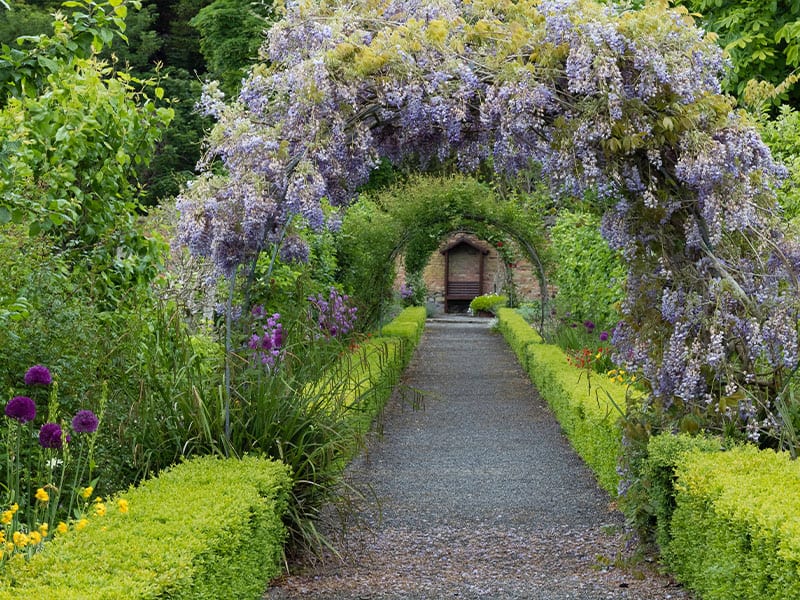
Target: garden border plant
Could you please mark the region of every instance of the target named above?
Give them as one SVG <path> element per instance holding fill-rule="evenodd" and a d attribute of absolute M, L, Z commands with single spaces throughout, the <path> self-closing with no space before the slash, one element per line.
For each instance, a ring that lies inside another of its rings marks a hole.
<path fill-rule="evenodd" d="M 189 460 L 108 501 L 112 508 L 87 520 L 83 525 L 48 542 L 46 550 L 26 561 L 20 556 L 11 561 L 0 574 L 0 599 L 56 596 L 65 600 L 81 600 L 92 597 L 114 600 L 133 600 L 160 597 L 180 598 L 185 600 L 256 599 L 262 596 L 269 579 L 281 573 L 283 562 L 283 546 L 287 534 L 282 518 L 287 508 L 291 479 L 286 466 L 276 462 L 253 457 L 225 460 L 208 456 Z"/>

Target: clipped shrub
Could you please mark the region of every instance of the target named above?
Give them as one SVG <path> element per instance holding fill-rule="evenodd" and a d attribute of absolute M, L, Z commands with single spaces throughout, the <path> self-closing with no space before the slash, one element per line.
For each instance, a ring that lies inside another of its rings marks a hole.
<path fill-rule="evenodd" d="M 527 346 L 530 344 L 539 344 L 543 343 L 543 339 L 539 334 L 524 318 L 518 311 L 508 308 L 500 308 L 497 313 L 498 317 L 498 328 L 505 338 L 516 355 L 518 360 L 523 367 L 527 370 Z"/>
<path fill-rule="evenodd" d="M 506 306 L 508 302 L 507 296 L 495 294 L 485 294 L 476 297 L 471 301 L 469 307 L 474 313 L 485 312 L 496 314 L 499 309 Z"/>
<path fill-rule="evenodd" d="M 681 581 L 694 590 L 705 600 L 791 600 L 800 598 L 800 515 L 796 512 L 800 498 L 800 463 L 791 460 L 788 453 L 743 446 L 721 453 L 692 452 L 684 455 L 677 468 L 676 504 L 670 529 L 671 540 L 664 552 L 667 564 Z"/>
<path fill-rule="evenodd" d="M 693 451 L 704 452 L 720 452 L 723 448 L 721 438 L 667 433 L 649 438 L 647 454 L 634 485 L 621 500 L 623 509 L 633 522 L 642 537 L 655 541 L 660 549 L 666 548 L 671 538 L 670 525 L 675 507 L 675 470 L 683 461 L 686 454 Z"/>
<path fill-rule="evenodd" d="M 212 457 L 188 460 L 129 491 L 120 498 L 128 501 L 124 512 L 111 506 L 105 516 L 94 516 L 82 531 L 74 530 L 57 537 L 27 563 L 21 556 L 8 563 L 0 578 L 0 599 L 28 597 L 56 597 L 66 600 L 97 598 L 105 600 L 132 600 L 148 598 L 166 598 L 191 600 L 244 599 L 261 597 L 269 580 L 279 574 L 286 531 L 281 519 L 286 509 L 291 480 L 284 464 L 253 457 L 225 460 Z"/>
<path fill-rule="evenodd" d="M 587 380 L 588 371 L 575 369 L 567 361 L 567 357 L 560 348 L 535 341 L 541 339 L 535 331 L 533 336 L 525 332 L 524 328 L 531 329 L 514 310 L 502 309 L 498 313 L 500 331 L 505 334 L 509 332 L 506 338 L 518 356 L 522 355 L 521 362 L 541 395 L 549 404 L 573 447 L 594 472 L 601 486 L 611 494 L 616 496 L 619 479 L 616 469 L 617 459 L 621 452 L 621 434 L 618 422 L 626 403 L 627 388 L 601 375 L 593 375 Z"/>
<path fill-rule="evenodd" d="M 423 331 L 427 314 L 425 307 L 419 306 L 405 307 L 392 321 L 384 326 L 381 330 L 382 336 L 406 338 L 411 341 L 412 345 L 411 350 L 418 343 Z"/>

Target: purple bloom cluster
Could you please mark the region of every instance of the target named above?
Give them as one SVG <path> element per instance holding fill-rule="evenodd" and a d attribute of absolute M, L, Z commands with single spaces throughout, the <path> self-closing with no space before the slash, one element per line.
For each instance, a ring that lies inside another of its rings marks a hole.
<path fill-rule="evenodd" d="M 99 419 L 91 410 L 81 410 L 76 413 L 71 422 L 72 428 L 74 432 L 80 434 L 85 433 L 90 434 L 95 432 L 99 425 Z"/>
<path fill-rule="evenodd" d="M 52 382 L 52 377 L 48 368 L 42 365 L 36 365 L 29 368 L 25 374 L 24 381 L 26 385 L 50 385 Z"/>
<path fill-rule="evenodd" d="M 26 423 L 34 420 L 36 416 L 36 409 L 34 401 L 30 398 L 25 396 L 15 396 L 9 400 L 5 408 L 5 415 L 10 418 L 18 421 L 21 423 Z"/>
<path fill-rule="evenodd" d="M 251 312 L 255 331 L 248 341 L 248 346 L 252 352 L 253 362 L 263 365 L 269 369 L 273 369 L 282 356 L 284 340 L 283 335 L 283 327 L 280 321 L 281 315 L 277 313 L 267 316 L 262 306 L 255 306 Z"/>
<path fill-rule="evenodd" d="M 332 287 L 327 298 L 321 293 L 307 298 L 310 303 L 310 315 L 319 330 L 319 336 L 327 338 L 340 337 L 345 335 L 351 331 L 356 319 L 357 307 L 348 306 L 349 296 L 340 293 Z"/>
<path fill-rule="evenodd" d="M 303 239 L 298 236 L 288 236 L 283 242 L 280 249 L 280 260 L 286 263 L 307 263 L 309 260 L 309 249 L 308 245 Z"/>
<path fill-rule="evenodd" d="M 39 432 L 39 443 L 43 448 L 52 449 L 63 449 L 64 435 L 61 426 L 57 423 L 48 422 L 42 425 Z"/>

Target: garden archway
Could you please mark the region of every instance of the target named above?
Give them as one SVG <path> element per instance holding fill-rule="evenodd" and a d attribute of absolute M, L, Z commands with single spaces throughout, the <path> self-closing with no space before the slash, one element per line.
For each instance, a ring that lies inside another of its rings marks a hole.
<path fill-rule="evenodd" d="M 534 268 L 543 295 L 542 314 L 547 303 L 547 286 L 546 263 L 540 249 L 544 246 L 546 234 L 540 211 L 530 210 L 534 204 L 542 205 L 546 200 L 544 189 L 525 196 L 513 196 L 502 201 L 489 186 L 467 177 L 455 176 L 440 178 L 416 176 L 406 182 L 364 197 L 347 214 L 343 223 L 338 252 L 341 264 L 343 281 L 348 288 L 359 291 L 369 315 L 377 315 L 386 299 L 390 297 L 396 259 L 403 255 L 408 273 L 421 273 L 430 257 L 453 232 L 464 231 L 490 242 L 513 240 Z"/>
<path fill-rule="evenodd" d="M 512 177 L 538 163 L 551 190 L 567 201 L 592 191 L 604 219 L 603 233 L 611 245 L 621 251 L 628 266 L 624 320 L 614 333 L 620 359 L 649 383 L 650 406 L 666 421 L 695 413 L 724 427 L 723 399 L 734 399 L 738 425 L 754 437 L 768 428 L 780 440 L 789 426 L 781 406 L 798 363 L 798 339 L 800 250 L 782 234 L 773 191 L 782 173 L 753 128 L 719 88 L 725 62 L 717 45 L 697 28 L 685 10 L 653 2 L 635 11 L 588 0 L 479 0 L 474 2 L 395 0 L 359 3 L 300 1 L 288 4 L 284 18 L 273 26 L 265 53 L 271 63 L 254 66 L 237 101 L 226 106 L 213 85 L 207 88 L 202 103 L 219 121 L 211 135 L 204 173 L 180 199 L 181 238 L 196 253 L 208 255 L 226 275 L 276 239 L 292 215 L 301 215 L 313 227 L 323 227 L 322 197 L 336 204 L 349 204 L 382 156 L 397 164 L 413 161 L 421 171 L 438 164 L 469 173 L 488 164 L 500 178 Z M 214 160 L 223 162 L 226 176 L 211 168 Z"/>

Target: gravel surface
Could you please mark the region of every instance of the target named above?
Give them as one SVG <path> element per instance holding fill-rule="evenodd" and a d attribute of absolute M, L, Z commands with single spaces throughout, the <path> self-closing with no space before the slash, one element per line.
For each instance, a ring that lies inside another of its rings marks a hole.
<path fill-rule="evenodd" d="M 591 473 L 572 450 L 545 402 L 538 396 L 502 337 L 489 329 L 487 320 L 431 319 L 402 384 L 382 416 L 378 435 L 365 453 L 351 464 L 346 477 L 357 489 L 370 490 L 372 501 L 361 503 L 354 518 L 341 526 L 328 524 L 330 537 L 338 538 L 343 560 L 300 560 L 292 566 L 291 574 L 273 583 L 264 598 L 374 599 L 481 598 L 555 600 L 647 599 L 689 599 L 693 597 L 641 558 L 626 540 L 622 519 L 607 494 L 598 487 Z M 411 389 L 423 391 L 422 407 L 413 406 Z"/>

